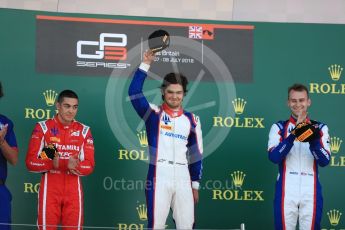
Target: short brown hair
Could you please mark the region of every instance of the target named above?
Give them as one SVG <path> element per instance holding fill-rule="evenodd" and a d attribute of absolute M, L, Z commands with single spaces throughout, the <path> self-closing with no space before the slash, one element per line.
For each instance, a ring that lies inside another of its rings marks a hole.
<path fill-rule="evenodd" d="M 292 90 L 300 92 L 304 91 L 308 94 L 307 95 L 309 99 L 309 92 L 308 88 L 304 85 L 299 83 L 296 83 L 294 84 L 288 88 L 288 97 L 289 99 L 289 95 Z"/>

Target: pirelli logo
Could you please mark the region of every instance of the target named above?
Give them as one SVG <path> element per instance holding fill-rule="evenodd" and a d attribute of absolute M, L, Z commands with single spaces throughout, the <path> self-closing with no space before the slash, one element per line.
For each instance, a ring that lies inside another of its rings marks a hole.
<path fill-rule="evenodd" d="M 303 134 L 296 138 L 298 139 L 298 140 L 302 142 L 303 141 L 313 134 L 312 130 L 311 129 L 307 129 L 309 130 L 306 130 Z"/>
<path fill-rule="evenodd" d="M 172 130 L 172 126 L 166 125 L 161 125 L 161 128 L 164 129 L 168 130 Z"/>

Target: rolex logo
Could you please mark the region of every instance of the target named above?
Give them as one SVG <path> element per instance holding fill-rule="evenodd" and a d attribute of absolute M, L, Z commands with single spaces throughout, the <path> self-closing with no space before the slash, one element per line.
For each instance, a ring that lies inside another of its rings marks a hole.
<path fill-rule="evenodd" d="M 245 176 L 247 175 L 240 171 L 236 171 L 232 173 L 231 174 L 231 178 L 232 176 L 233 183 L 236 188 L 241 188 L 243 184 Z"/>
<path fill-rule="evenodd" d="M 232 103 L 236 114 L 242 114 L 244 110 L 245 106 L 247 102 L 245 101 L 243 101 L 245 100 L 241 98 L 237 98 L 233 100 Z"/>
<path fill-rule="evenodd" d="M 44 92 L 43 93 L 47 106 L 53 106 L 55 104 L 56 96 L 57 98 L 57 93 L 53 90 L 49 89 L 51 90 L 47 90 Z"/>
<path fill-rule="evenodd" d="M 328 212 L 327 213 L 329 220 L 331 225 L 334 226 L 338 225 L 341 217 L 342 213 L 339 212 L 339 210 L 332 209 L 334 210 L 331 210 Z"/>
<path fill-rule="evenodd" d="M 342 145 L 342 140 L 338 137 L 331 137 L 330 140 L 330 148 L 332 153 L 338 153 L 340 149 L 341 143 Z"/>
<path fill-rule="evenodd" d="M 145 204 L 142 204 L 140 205 L 136 208 L 138 213 L 139 217 L 140 220 L 145 221 L 147 220 L 147 209 Z"/>
<path fill-rule="evenodd" d="M 340 79 L 343 68 L 339 65 L 336 64 L 332 65 L 328 68 L 330 75 L 332 79 L 332 80 L 337 81 Z"/>
<path fill-rule="evenodd" d="M 142 131 L 138 133 L 137 134 L 141 147 L 147 147 L 148 145 L 147 135 L 145 130 Z"/>

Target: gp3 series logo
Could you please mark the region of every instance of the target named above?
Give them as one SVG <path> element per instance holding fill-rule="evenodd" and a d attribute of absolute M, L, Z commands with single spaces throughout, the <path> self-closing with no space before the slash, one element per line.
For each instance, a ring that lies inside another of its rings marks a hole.
<path fill-rule="evenodd" d="M 108 62 L 111 61 L 122 61 L 127 59 L 127 34 L 107 33 L 100 33 L 98 41 L 91 41 L 79 40 L 77 43 L 77 57 L 81 59 L 90 59 L 93 61 L 77 61 L 77 66 L 84 67 L 95 67 L 118 68 L 125 68 L 130 65 L 126 63 L 120 63 Z"/>
<path fill-rule="evenodd" d="M 119 60 L 125 60 L 127 57 L 127 35 L 123 34 L 103 33 L 101 33 L 99 37 L 99 41 L 84 41 L 82 40 L 77 42 L 77 55 L 79 58 L 92 59 Z M 81 51 L 83 51 L 85 46 L 95 46 L 100 50 L 96 50 L 94 54 L 86 54 Z M 106 38 L 113 38 L 117 40 L 119 41 L 114 41 L 110 42 L 105 41 Z"/>

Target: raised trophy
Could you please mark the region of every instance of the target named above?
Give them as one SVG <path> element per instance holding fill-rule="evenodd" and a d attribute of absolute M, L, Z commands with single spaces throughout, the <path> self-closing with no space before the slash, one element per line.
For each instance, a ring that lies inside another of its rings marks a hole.
<path fill-rule="evenodd" d="M 170 42 L 170 37 L 168 32 L 164 30 L 157 30 L 155 31 L 149 35 L 148 39 L 148 43 L 150 50 L 154 53 L 161 51 L 168 47 Z"/>

